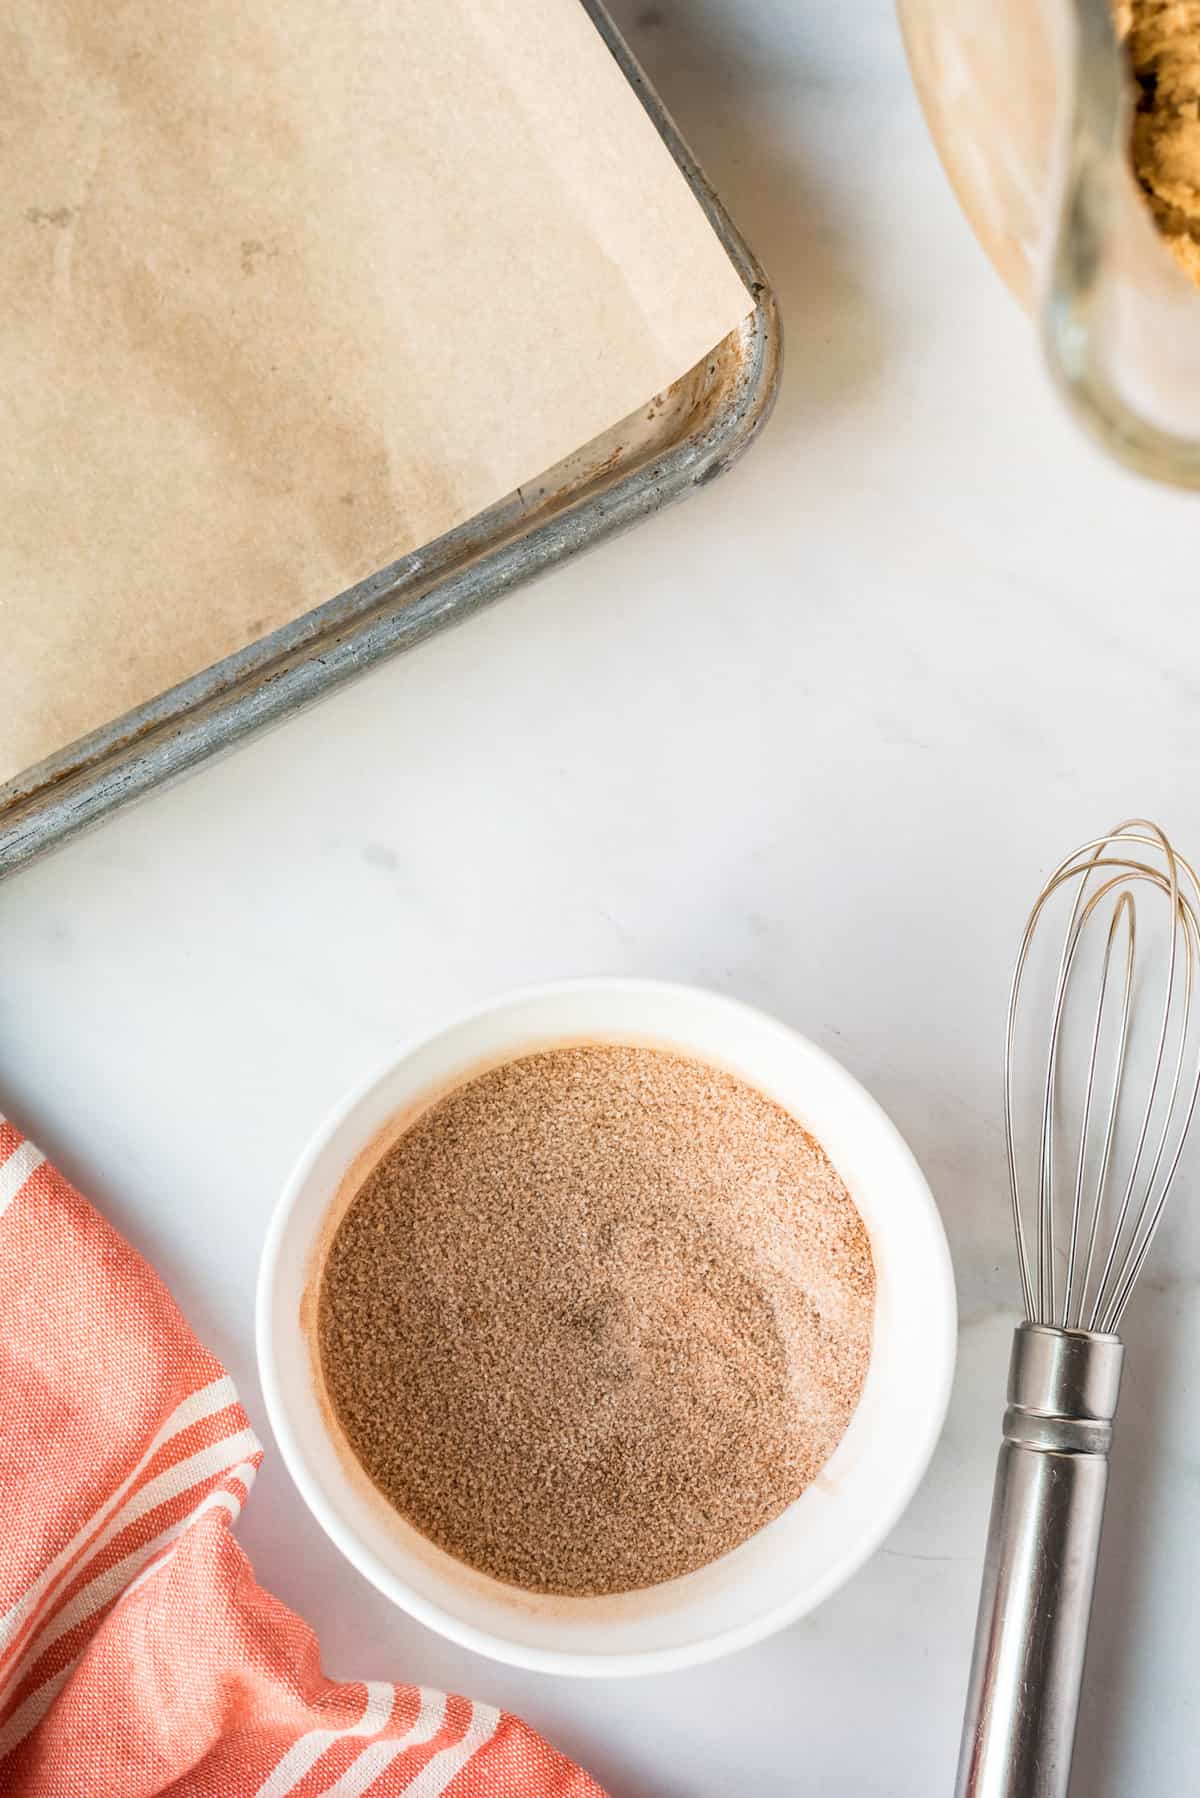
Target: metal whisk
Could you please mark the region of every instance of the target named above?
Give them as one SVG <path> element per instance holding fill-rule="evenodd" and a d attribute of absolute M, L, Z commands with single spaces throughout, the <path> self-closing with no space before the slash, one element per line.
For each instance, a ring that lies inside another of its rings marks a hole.
<path fill-rule="evenodd" d="M 1015 1332 L 956 1786 L 957 1798 L 1066 1798 L 1123 1356 L 1117 1330 L 1162 1217 L 1200 1093 L 1200 1019 L 1193 1017 L 1193 986 L 1200 963 L 1200 890 L 1195 872 L 1156 825 L 1138 818 L 1077 850 L 1051 874 L 1028 920 L 1011 987 L 1005 1055 L 1005 1120 L 1014 1225 L 1026 1319 Z M 1048 1040 L 1030 1134 L 1021 1123 L 1019 1044 L 1030 956 L 1055 910 L 1070 907 L 1050 999 Z M 1036 1166 L 1036 1208 L 1030 1222 L 1020 1172 L 1027 1148 Z M 1149 900 L 1159 927 L 1149 956 L 1137 934 Z M 1132 1074 L 1144 1046 L 1145 1079 Z M 1137 1031 L 1149 1019 L 1144 1045 Z"/>

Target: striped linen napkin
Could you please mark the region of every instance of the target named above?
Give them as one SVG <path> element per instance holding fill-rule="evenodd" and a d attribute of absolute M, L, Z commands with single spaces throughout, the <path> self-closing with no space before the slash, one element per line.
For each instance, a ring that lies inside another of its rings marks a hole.
<path fill-rule="evenodd" d="M 337 1683 L 323 1676 L 313 1631 L 259 1585 L 231 1533 L 263 1455 L 227 1373 L 195 1338 L 157 1276 L 12 1126 L 0 1119 L 0 1793 L 29 1798 L 360 1798 L 604 1798 L 597 1784 L 519 1721 L 487 1706 L 410 1685 Z"/>

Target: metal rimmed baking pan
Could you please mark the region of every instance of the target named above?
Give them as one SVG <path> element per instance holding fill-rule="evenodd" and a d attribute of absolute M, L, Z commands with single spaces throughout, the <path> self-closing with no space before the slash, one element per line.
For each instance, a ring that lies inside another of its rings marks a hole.
<path fill-rule="evenodd" d="M 297 619 L 103 727 L 0 787 L 0 876 L 9 872 L 118 808 L 324 694 L 363 669 L 472 614 L 518 585 L 692 491 L 730 466 L 746 449 L 769 414 L 778 382 L 782 340 L 775 301 L 760 268 L 686 148 L 655 92 L 597 0 L 581 0 L 654 122 L 751 293 L 755 307 L 740 326 L 665 393 L 522 489 Z"/>

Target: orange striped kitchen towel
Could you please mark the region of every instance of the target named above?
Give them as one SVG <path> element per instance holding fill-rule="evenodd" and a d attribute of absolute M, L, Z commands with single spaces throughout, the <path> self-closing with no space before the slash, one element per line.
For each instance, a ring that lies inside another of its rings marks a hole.
<path fill-rule="evenodd" d="M 522 1723 L 489 1707 L 410 1685 L 335 1683 L 323 1675 L 312 1630 L 257 1583 L 231 1532 L 263 1454 L 224 1368 L 198 1343 L 157 1276 L 11 1125 L 0 1120 L 0 1793 L 29 1798 L 316 1798 L 603 1798 L 598 1785 Z"/>

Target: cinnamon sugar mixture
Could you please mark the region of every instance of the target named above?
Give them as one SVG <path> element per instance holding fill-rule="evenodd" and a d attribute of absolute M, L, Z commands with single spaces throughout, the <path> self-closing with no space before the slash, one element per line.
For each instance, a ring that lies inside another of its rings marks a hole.
<path fill-rule="evenodd" d="M 868 1235 L 845 1187 L 818 1144 L 776 1104 L 729 1074 L 660 1050 L 594 1045 L 539 1052 L 480 1075 L 432 1105 L 386 1153 L 347 1209 L 330 1246 L 320 1283 L 316 1333 L 326 1392 L 353 1452 L 380 1491 L 420 1531 L 453 1555 L 503 1581 L 535 1591 L 578 1595 L 632 1591 L 697 1569 L 743 1541 L 802 1493 L 842 1437 L 861 1391 L 871 1348 L 875 1277 Z"/>

